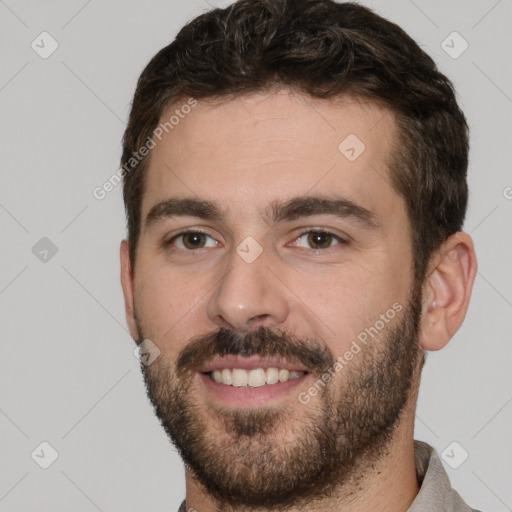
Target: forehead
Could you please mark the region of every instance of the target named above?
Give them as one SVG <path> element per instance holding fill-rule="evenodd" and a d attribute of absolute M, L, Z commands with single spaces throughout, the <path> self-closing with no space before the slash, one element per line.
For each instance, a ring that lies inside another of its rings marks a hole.
<path fill-rule="evenodd" d="M 399 198 L 390 185 L 388 165 L 396 133 L 396 123 L 390 111 L 377 103 L 359 98 L 346 96 L 335 101 L 317 99 L 284 89 L 273 93 L 258 93 L 219 102 L 199 101 L 196 107 L 181 115 L 178 122 L 164 133 L 151 152 L 146 177 L 142 212 L 143 220 L 152 206 L 171 197 L 195 196 L 221 204 L 228 211 L 238 205 L 248 211 L 253 208 L 264 209 L 271 201 L 312 193 L 324 195 L 335 193 L 378 212 L 393 206 Z M 161 123 L 165 123 L 186 103 L 186 99 L 175 104 L 163 114 Z"/>

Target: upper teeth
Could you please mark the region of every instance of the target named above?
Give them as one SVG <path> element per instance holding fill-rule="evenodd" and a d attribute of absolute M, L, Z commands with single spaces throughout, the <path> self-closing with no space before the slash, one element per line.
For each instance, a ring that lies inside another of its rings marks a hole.
<path fill-rule="evenodd" d="M 298 378 L 305 374 L 305 372 L 293 371 L 272 367 L 267 369 L 259 368 L 253 369 L 249 371 L 236 368 L 232 369 L 226 368 L 222 370 L 213 370 L 212 377 L 216 382 L 237 387 L 247 386 L 258 387 L 268 384 L 274 384 L 278 382 L 284 382 Z"/>

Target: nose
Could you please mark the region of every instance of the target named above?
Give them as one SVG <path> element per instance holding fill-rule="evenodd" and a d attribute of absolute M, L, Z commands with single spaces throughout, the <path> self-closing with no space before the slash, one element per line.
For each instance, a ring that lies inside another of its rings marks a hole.
<path fill-rule="evenodd" d="M 272 327 L 280 326 L 286 320 L 289 310 L 288 300 L 285 293 L 286 289 L 277 277 L 276 266 L 272 265 L 272 270 L 267 266 L 269 262 L 264 251 L 255 261 L 248 263 L 234 250 L 226 262 L 227 269 L 212 293 L 208 301 L 207 312 L 209 319 L 220 327 L 243 333 L 261 326 Z"/>

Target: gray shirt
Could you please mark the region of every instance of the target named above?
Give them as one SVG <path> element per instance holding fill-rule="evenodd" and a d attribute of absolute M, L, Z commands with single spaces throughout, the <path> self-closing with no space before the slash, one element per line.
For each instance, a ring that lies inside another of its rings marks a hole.
<path fill-rule="evenodd" d="M 415 458 L 416 474 L 420 490 L 407 512 L 480 512 L 468 506 L 451 486 L 449 478 L 438 456 L 433 447 L 422 441 L 414 440 L 414 454 Z M 178 512 L 186 512 L 186 501 L 184 500 L 179 508 Z"/>

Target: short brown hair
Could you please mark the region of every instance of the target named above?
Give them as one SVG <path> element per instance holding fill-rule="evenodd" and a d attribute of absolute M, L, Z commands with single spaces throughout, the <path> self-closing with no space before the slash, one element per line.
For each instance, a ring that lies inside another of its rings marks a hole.
<path fill-rule="evenodd" d="M 181 29 L 174 41 L 154 56 L 139 78 L 124 139 L 121 163 L 124 173 L 124 198 L 127 217 L 130 256 L 134 269 L 137 244 L 141 225 L 141 208 L 147 157 L 136 162 L 131 156 L 151 137 L 165 110 L 181 98 L 225 100 L 241 95 L 287 87 L 317 98 L 328 99 L 350 93 L 384 104 L 394 113 L 399 132 L 389 169 L 392 186 L 405 200 L 410 221 L 416 279 L 423 280 L 430 256 L 445 239 L 462 228 L 467 205 L 468 128 L 464 115 L 457 104 L 454 89 L 448 78 L 439 72 L 433 60 L 398 26 L 357 3 L 337 3 L 331 0 L 239 0 L 229 7 L 211 10 L 194 19 Z"/>

